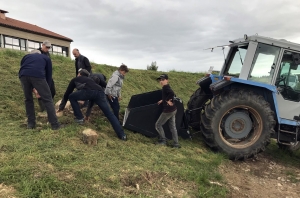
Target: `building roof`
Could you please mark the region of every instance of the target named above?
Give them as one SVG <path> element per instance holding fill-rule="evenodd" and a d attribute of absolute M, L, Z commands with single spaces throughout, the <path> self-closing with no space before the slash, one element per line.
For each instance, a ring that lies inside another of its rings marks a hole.
<path fill-rule="evenodd" d="M 0 18 L 0 26 L 4 26 L 6 27 L 15 29 L 32 33 L 50 37 L 59 39 L 72 42 L 73 40 L 69 38 L 53 32 L 35 25 L 31 24 L 21 21 L 7 17 L 4 18 L 6 19 Z M 0 11 L 5 11 L 1 13 L 7 13 L 7 11 L 2 10 Z"/>

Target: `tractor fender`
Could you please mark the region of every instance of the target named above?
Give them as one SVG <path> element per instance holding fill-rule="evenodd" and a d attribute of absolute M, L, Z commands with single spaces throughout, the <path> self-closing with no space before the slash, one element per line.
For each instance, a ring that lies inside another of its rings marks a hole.
<path fill-rule="evenodd" d="M 280 120 L 278 112 L 277 100 L 276 98 L 277 90 L 276 86 L 258 82 L 247 80 L 236 78 L 230 77 L 232 78 L 226 78 L 226 77 L 221 80 L 211 84 L 210 87 L 211 92 L 215 95 L 216 95 L 224 91 L 224 90 L 228 90 L 236 88 L 240 88 L 255 92 L 256 93 L 263 96 L 265 100 L 269 103 L 271 108 L 275 114 L 277 123 L 280 123 Z"/>

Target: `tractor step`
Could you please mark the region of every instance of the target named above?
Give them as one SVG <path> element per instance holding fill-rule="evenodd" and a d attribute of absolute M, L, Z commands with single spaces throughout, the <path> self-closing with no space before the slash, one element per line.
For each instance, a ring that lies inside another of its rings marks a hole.
<path fill-rule="evenodd" d="M 280 128 L 280 124 L 278 127 L 278 138 L 277 140 L 279 144 L 290 145 L 290 143 L 297 143 L 298 139 L 299 130 L 299 126 L 296 127 L 296 131 L 292 131 L 284 130 Z M 286 140 L 288 139 L 289 141 Z"/>

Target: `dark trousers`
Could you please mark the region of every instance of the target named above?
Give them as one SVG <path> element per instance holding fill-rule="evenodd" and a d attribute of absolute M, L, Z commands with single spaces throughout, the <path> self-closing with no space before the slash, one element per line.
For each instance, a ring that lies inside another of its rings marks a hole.
<path fill-rule="evenodd" d="M 119 121 L 119 112 L 120 108 L 119 101 L 117 97 L 112 98 L 112 100 L 110 100 L 107 96 L 107 100 L 108 100 L 111 107 L 114 113 L 114 114 L 117 118 Z"/>
<path fill-rule="evenodd" d="M 118 137 L 121 138 L 125 135 L 124 131 L 119 122 L 119 121 L 114 115 L 111 111 L 108 105 L 104 91 L 100 90 L 81 90 L 71 93 L 69 99 L 70 102 L 74 112 L 74 116 L 78 119 L 83 119 L 83 116 L 78 103 L 79 100 L 87 101 L 86 100 L 92 101 L 97 104 L 107 118 L 111 124 Z"/>
<path fill-rule="evenodd" d="M 53 100 L 56 93 L 55 86 L 53 79 L 52 78 L 52 83 L 50 87 L 51 94 L 52 96 L 52 100 Z M 40 109 L 41 112 L 45 111 L 45 106 L 43 102 L 42 98 L 38 98 L 38 101 Z"/>
<path fill-rule="evenodd" d="M 27 76 L 22 76 L 20 79 L 24 94 L 25 98 L 25 102 L 26 112 L 28 120 L 27 120 L 29 125 L 35 125 L 36 121 L 33 98 L 33 96 L 32 91 L 34 87 L 38 92 L 42 99 L 43 103 L 45 106 L 48 116 L 48 120 L 52 127 L 55 127 L 59 125 L 56 115 L 56 114 L 51 94 L 50 89 L 45 79 L 38 78 Z"/>

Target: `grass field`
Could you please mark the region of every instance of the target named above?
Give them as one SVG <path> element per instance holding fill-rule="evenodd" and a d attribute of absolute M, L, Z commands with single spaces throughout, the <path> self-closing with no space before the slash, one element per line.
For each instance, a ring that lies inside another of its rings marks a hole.
<path fill-rule="evenodd" d="M 153 144 L 154 140 L 126 130 L 129 140 L 125 142 L 119 140 L 106 119 L 99 111 L 94 111 L 91 122 L 81 126 L 73 124 L 73 115 L 69 113 L 59 119 L 62 124 L 68 125 L 59 131 L 51 131 L 45 118 L 38 118 L 39 125 L 38 129 L 28 130 L 24 124 L 25 116 L 25 111 L 23 95 L 18 77 L 19 63 L 24 54 L 18 51 L 0 50 L 1 79 L 0 88 L 0 122 L 0 197 L 78 197 L 82 198 L 99 197 L 225 197 L 229 194 L 227 188 L 210 182 L 225 182 L 218 169 L 222 163 L 227 163 L 226 156 L 210 151 L 203 143 L 199 134 L 194 132 L 193 140 L 186 140 L 180 139 L 182 149 L 173 149 L 169 147 L 158 147 Z M 121 104 L 122 114 L 132 95 L 155 90 L 161 88 L 155 79 L 161 72 L 132 69 L 125 78 Z M 61 98 L 69 82 L 75 75 L 74 62 L 70 59 L 58 56 L 52 56 L 54 76 L 57 93 L 55 97 L 55 102 Z M 187 73 L 173 71 L 169 73 L 170 83 L 176 93 L 186 104 L 190 96 L 197 88 L 196 81 L 204 75 L 197 73 Z M 80 134 L 86 128 L 96 129 L 100 135 L 97 146 L 91 147 L 82 143 Z M 94 72 L 100 72 L 109 77 L 116 68 L 104 65 L 92 64 Z M 284 160 L 293 163 L 298 163 L 299 153 L 288 155 L 282 151 L 281 156 L 286 156 Z M 266 150 L 271 155 L 277 156 L 278 149 L 273 145 Z"/>

